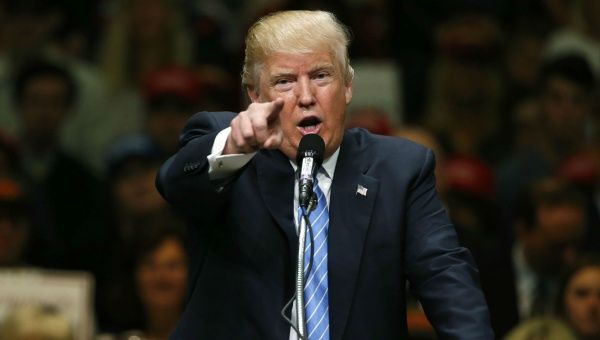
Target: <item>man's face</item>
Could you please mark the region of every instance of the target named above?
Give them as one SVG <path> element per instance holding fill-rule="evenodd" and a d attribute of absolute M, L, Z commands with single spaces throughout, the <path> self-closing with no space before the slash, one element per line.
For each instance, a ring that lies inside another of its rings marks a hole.
<path fill-rule="evenodd" d="M 41 144 L 54 142 L 69 111 L 67 95 L 68 90 L 66 85 L 61 79 L 51 76 L 42 76 L 33 80 L 26 86 L 20 106 L 20 111 L 23 127 L 28 139 L 35 143 Z"/>
<path fill-rule="evenodd" d="M 558 141 L 565 142 L 570 144 L 577 140 L 581 140 L 586 120 L 589 114 L 590 107 L 589 98 L 584 89 L 580 86 L 568 80 L 558 77 L 551 77 L 548 82 L 542 95 L 541 101 L 546 127 L 549 134 Z"/>
<path fill-rule="evenodd" d="M 538 274 L 546 276 L 554 276 L 560 273 L 561 269 L 568 265 L 572 264 L 576 257 L 576 246 L 583 234 L 585 222 L 585 216 L 583 210 L 579 207 L 565 204 L 556 206 L 543 206 L 538 208 L 536 216 L 537 224 L 532 230 L 526 231 L 522 234 L 522 239 L 524 243 L 526 257 L 529 264 Z"/>
<path fill-rule="evenodd" d="M 150 214 L 153 211 L 159 211 L 167 204 L 154 187 L 154 181 L 158 168 L 158 164 L 145 160 L 131 159 L 120 169 L 116 176 L 113 188 L 113 192 L 116 204 L 120 213 L 127 217 L 138 217 Z"/>
<path fill-rule="evenodd" d="M 315 133 L 320 135 L 325 143 L 325 157 L 329 157 L 340 145 L 344 131 L 345 109 L 352 96 L 352 84 L 345 84 L 342 71 L 329 52 L 324 51 L 304 54 L 297 54 L 275 53 L 266 60 L 258 82 L 258 86 L 247 90 L 252 102 L 267 102 L 281 97 L 284 101 L 284 106 L 279 116 L 283 133 L 283 139 L 280 149 L 288 158 L 295 159 L 299 142 L 303 135 Z"/>

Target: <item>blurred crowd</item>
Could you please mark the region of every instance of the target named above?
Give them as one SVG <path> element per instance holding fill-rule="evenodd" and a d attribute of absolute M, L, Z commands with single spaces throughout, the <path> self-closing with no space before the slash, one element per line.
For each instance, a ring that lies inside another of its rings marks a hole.
<path fill-rule="evenodd" d="M 462 243 L 470 249 L 477 263 L 497 337 L 511 339 L 600 339 L 600 229 L 600 0 L 267 0 L 253 1 L 231 0 L 0 0 L 0 268 L 40 268 L 90 272 L 95 277 L 94 316 L 98 335 L 104 339 L 137 338 L 165 339 L 184 307 L 188 284 L 200 264 L 187 257 L 186 222 L 168 207 L 153 186 L 159 165 L 178 148 L 178 135 L 187 119 L 196 111 L 241 111 L 247 104 L 240 85 L 244 33 L 257 18 L 272 11 L 288 9 L 322 9 L 334 12 L 352 30 L 351 59 L 355 68 L 354 95 L 347 118 L 348 127 L 363 127 L 375 133 L 407 138 L 435 150 L 437 186 Z M 0 321 L 0 338 L 25 339 L 31 331 L 51 334 L 40 339 L 70 339 L 74 337 L 52 308 L 23 309 Z M 408 311 L 410 332 L 415 340 L 436 338 L 415 300 Z"/>

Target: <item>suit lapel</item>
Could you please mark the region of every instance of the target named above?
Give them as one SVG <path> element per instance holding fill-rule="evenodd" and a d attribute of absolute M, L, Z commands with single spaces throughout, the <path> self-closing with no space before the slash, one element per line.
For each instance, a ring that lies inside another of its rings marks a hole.
<path fill-rule="evenodd" d="M 379 184 L 378 180 L 365 174 L 370 164 L 365 152 L 360 152 L 361 146 L 347 133 L 342 144 L 333 180 L 330 204 L 330 223 L 328 241 L 329 294 L 331 339 L 340 339 L 343 335 L 353 299 L 362 256 L 362 252 L 370 222 Z"/>
<path fill-rule="evenodd" d="M 287 157 L 278 151 L 261 151 L 255 157 L 256 161 L 258 186 L 267 208 L 279 227 L 284 233 L 288 241 L 290 252 L 292 254 L 290 262 L 294 260 L 297 252 L 297 236 L 293 218 L 294 173 Z"/>

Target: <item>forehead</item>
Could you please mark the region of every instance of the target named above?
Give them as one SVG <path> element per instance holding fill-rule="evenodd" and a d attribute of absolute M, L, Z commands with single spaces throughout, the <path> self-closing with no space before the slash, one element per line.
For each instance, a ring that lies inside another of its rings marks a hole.
<path fill-rule="evenodd" d="M 263 74 L 272 75 L 279 73 L 298 73 L 314 71 L 315 69 L 326 68 L 336 69 L 336 64 L 331 54 L 326 51 L 316 51 L 318 52 L 294 53 L 275 53 L 267 57 Z"/>
<path fill-rule="evenodd" d="M 57 76 L 51 75 L 42 75 L 35 77 L 31 78 L 25 85 L 25 91 L 40 92 L 48 92 L 67 91 L 67 85 L 65 81 L 61 78 Z"/>
<path fill-rule="evenodd" d="M 572 95 L 579 95 L 583 96 L 586 92 L 585 88 L 581 85 L 560 75 L 554 75 L 550 76 L 544 88 L 546 94 L 549 93 L 560 93 Z"/>
<path fill-rule="evenodd" d="M 600 267 L 596 266 L 591 266 L 582 269 L 576 274 L 573 277 L 571 281 L 570 286 L 576 285 L 587 284 L 593 284 L 600 288 Z"/>

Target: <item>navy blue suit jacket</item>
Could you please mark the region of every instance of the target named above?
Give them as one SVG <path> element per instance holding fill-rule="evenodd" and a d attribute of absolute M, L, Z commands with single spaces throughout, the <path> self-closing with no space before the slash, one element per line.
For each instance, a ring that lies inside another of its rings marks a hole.
<path fill-rule="evenodd" d="M 430 150 L 403 139 L 377 136 L 360 129 L 351 129 L 344 134 L 332 184 L 328 246 L 330 325 L 331 339 L 398 339 L 406 336 L 405 281 L 408 280 L 440 337 L 444 339 L 493 339 L 486 303 L 479 287 L 477 270 L 468 250 L 459 246 L 455 231 L 436 195 L 434 173 L 434 157 Z M 288 339 L 290 327 L 280 315 L 281 309 L 292 296 L 297 239 L 293 216 L 294 173 L 288 159 L 281 151 L 260 150 L 250 162 L 226 183 L 209 182 L 207 157 L 217 132 L 228 126 L 235 114 L 229 112 L 203 113 L 193 115 L 182 134 L 180 151 L 163 165 L 157 178 L 157 188 L 171 204 L 193 220 L 192 289 L 189 302 L 178 326 L 172 335 L 172 339 Z M 356 193 L 359 185 L 368 189 L 366 195 Z M 215 189 L 224 184 L 224 190 Z"/>

